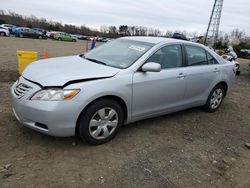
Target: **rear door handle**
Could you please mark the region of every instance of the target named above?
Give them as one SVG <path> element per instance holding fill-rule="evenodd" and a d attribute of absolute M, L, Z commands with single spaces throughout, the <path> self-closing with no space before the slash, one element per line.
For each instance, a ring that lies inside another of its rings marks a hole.
<path fill-rule="evenodd" d="M 177 78 L 182 79 L 186 77 L 183 73 L 179 73 L 179 76 L 178 74 Z"/>
<path fill-rule="evenodd" d="M 216 73 L 220 72 L 221 71 L 217 69 L 219 68 L 216 68 L 212 71 Z"/>

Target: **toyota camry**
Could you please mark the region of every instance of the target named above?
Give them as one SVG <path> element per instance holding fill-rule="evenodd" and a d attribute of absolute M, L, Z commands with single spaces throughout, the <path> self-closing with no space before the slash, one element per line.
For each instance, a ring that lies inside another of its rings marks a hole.
<path fill-rule="evenodd" d="M 215 112 L 221 105 L 224 98 L 231 88 L 233 84 L 235 76 L 233 63 L 226 61 L 206 46 L 186 41 L 156 37 L 124 37 L 112 41 L 81 55 L 46 59 L 37 61 L 29 65 L 23 73 L 11 88 L 12 103 L 14 115 L 23 125 L 35 130 L 49 135 L 62 137 L 78 135 L 87 142 L 91 144 L 101 144 L 109 141 L 115 137 L 122 125 L 141 120 L 170 113 L 197 106 L 202 106 L 207 112 Z"/>

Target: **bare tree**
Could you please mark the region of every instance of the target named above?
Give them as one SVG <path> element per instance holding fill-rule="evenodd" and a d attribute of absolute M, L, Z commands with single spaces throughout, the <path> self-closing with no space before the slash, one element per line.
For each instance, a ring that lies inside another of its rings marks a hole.
<path fill-rule="evenodd" d="M 240 39 L 244 37 L 245 37 L 245 32 L 243 31 L 238 30 L 240 29 L 234 29 L 231 33 L 231 37 L 235 39 Z"/>

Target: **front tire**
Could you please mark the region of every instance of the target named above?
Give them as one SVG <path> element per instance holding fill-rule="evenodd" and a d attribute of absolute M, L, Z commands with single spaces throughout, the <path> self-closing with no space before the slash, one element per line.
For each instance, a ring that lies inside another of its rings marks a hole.
<path fill-rule="evenodd" d="M 0 36 L 5 36 L 7 35 L 3 32 L 0 32 Z"/>
<path fill-rule="evenodd" d="M 222 85 L 218 84 L 219 85 L 216 85 L 210 93 L 208 97 L 207 101 L 204 107 L 205 111 L 210 112 L 214 112 L 218 110 L 222 103 L 225 95 L 225 89 Z"/>
<path fill-rule="evenodd" d="M 80 137 L 88 143 L 94 145 L 103 144 L 110 141 L 111 140 L 116 136 L 119 130 L 123 123 L 124 117 L 123 111 L 120 105 L 115 101 L 111 99 L 101 99 L 91 104 L 81 115 L 79 121 L 79 133 Z"/>

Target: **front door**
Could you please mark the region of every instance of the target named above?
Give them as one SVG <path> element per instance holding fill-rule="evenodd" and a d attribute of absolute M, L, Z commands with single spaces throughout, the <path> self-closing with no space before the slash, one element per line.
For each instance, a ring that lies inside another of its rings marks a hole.
<path fill-rule="evenodd" d="M 134 74 L 133 79 L 133 96 L 132 115 L 134 119 L 140 119 L 140 118 L 160 113 L 171 111 L 178 107 L 182 105 L 186 87 L 185 74 L 185 67 L 183 67 L 182 54 L 182 50 L 181 45 L 178 44 L 174 45 L 170 45 L 163 47 L 154 53 L 146 62 L 155 62 L 161 64 L 162 70 L 159 72 L 146 72 L 138 71 Z"/>

